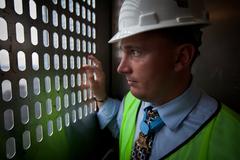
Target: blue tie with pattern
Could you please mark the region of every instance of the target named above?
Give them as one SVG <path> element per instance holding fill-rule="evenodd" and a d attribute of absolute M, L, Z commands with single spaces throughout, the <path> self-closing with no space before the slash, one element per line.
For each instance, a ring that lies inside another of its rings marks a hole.
<path fill-rule="evenodd" d="M 161 119 L 157 111 L 152 110 L 153 107 L 151 106 L 148 107 L 143 110 L 145 111 L 144 114 L 143 121 L 141 122 L 140 129 L 141 130 L 139 134 L 138 138 L 135 142 L 135 144 L 132 153 L 132 159 L 135 160 L 144 160 L 149 159 L 150 154 L 151 152 L 153 140 L 155 132 L 159 131 L 164 125 L 164 123 Z"/>

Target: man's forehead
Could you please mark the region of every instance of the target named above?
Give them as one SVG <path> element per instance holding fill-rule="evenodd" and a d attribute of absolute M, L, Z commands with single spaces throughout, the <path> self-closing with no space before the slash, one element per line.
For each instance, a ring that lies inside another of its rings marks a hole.
<path fill-rule="evenodd" d="M 120 42 L 119 48 L 122 49 L 127 49 L 138 48 L 142 48 L 143 46 L 144 45 L 140 42 L 128 42 L 124 41 L 126 42 Z"/>
<path fill-rule="evenodd" d="M 165 42 L 170 40 L 161 32 L 159 31 L 152 31 L 150 32 L 146 32 L 142 33 L 129 37 L 123 39 L 118 43 L 118 47 L 123 49 L 124 48 L 130 48 L 134 47 L 135 48 L 140 48 L 148 44 L 154 43 L 155 42 L 160 43 Z"/>

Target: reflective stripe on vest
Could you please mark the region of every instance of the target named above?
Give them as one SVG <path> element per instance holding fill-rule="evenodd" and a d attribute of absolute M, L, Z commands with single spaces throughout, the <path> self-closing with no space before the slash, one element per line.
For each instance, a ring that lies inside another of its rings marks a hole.
<path fill-rule="evenodd" d="M 220 110 L 216 115 L 212 117 L 210 121 L 198 130 L 191 138 L 187 140 L 181 145 L 167 155 L 163 159 L 175 160 L 190 159 L 198 159 L 196 160 L 208 159 L 213 160 L 218 159 L 231 159 L 229 160 L 239 159 L 240 155 L 240 116 L 224 105 L 222 103 Z M 131 152 L 134 141 L 134 138 L 136 126 L 136 120 L 138 109 L 140 106 L 140 101 L 129 92 L 124 99 L 124 108 L 122 122 L 120 130 L 120 139 L 119 143 L 120 147 L 120 160 L 129 160 L 131 156 Z"/>
<path fill-rule="evenodd" d="M 123 116 L 121 124 L 120 133 L 120 139 L 119 143 L 120 153 L 120 160 L 129 160 L 131 155 L 132 147 L 134 139 L 135 132 L 136 126 L 136 118 L 138 110 L 138 107 L 140 107 L 140 100 L 139 100 L 132 95 L 130 91 L 124 99 L 124 107 Z"/>

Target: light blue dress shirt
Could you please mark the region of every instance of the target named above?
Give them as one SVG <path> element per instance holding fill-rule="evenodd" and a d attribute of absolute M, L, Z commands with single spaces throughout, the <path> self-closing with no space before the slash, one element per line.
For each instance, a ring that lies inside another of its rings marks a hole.
<path fill-rule="evenodd" d="M 188 89 L 184 93 L 172 100 L 160 106 L 157 106 L 149 102 L 142 102 L 140 109 L 137 116 L 137 122 L 135 136 L 135 140 L 137 139 L 140 131 L 140 124 L 143 118 L 144 108 L 149 106 L 153 106 L 155 110 L 157 110 L 165 125 L 160 131 L 156 133 L 154 139 L 150 159 L 153 160 L 160 159 L 180 145 L 193 135 L 201 126 L 205 122 L 214 114 L 217 109 L 217 101 L 208 95 L 198 88 L 192 83 Z M 111 131 L 114 137 L 118 137 L 122 119 L 123 111 L 123 102 L 109 98 L 99 110 L 99 112 L 97 113 L 101 129 L 107 126 Z"/>

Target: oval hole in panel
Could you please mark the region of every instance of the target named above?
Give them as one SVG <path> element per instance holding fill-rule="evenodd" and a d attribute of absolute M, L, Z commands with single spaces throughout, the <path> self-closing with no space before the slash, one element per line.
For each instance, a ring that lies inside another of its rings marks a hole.
<path fill-rule="evenodd" d="M 89 111 L 90 109 L 89 113 L 91 114 L 93 112 L 93 108 L 92 103 L 89 103 Z"/>
<path fill-rule="evenodd" d="M 55 88 L 58 92 L 60 89 L 60 77 L 59 76 L 55 76 Z"/>
<path fill-rule="evenodd" d="M 0 24 L 1 28 L 0 33 L 0 40 L 5 41 L 8 39 L 8 29 L 6 20 L 4 18 L 0 17 Z"/>
<path fill-rule="evenodd" d="M 88 98 L 91 99 L 92 97 L 92 92 L 91 88 L 88 88 Z"/>
<path fill-rule="evenodd" d="M 42 7 L 42 19 L 44 23 L 48 23 L 48 9 L 44 4 Z"/>
<path fill-rule="evenodd" d="M 53 122 L 54 121 L 50 120 L 48 122 L 48 136 L 52 136 L 53 134 Z"/>
<path fill-rule="evenodd" d="M 65 35 L 62 35 L 62 47 L 65 51 L 67 48 L 67 39 Z"/>
<path fill-rule="evenodd" d="M 37 45 L 38 43 L 38 32 L 36 27 L 32 26 L 31 29 L 31 41 L 33 45 Z"/>
<path fill-rule="evenodd" d="M 26 79 L 23 78 L 19 80 L 19 94 L 21 98 L 26 98 L 28 94 L 27 86 L 27 82 Z"/>
<path fill-rule="evenodd" d="M 84 106 L 84 116 L 87 117 L 88 113 L 88 107 L 86 103 Z"/>
<path fill-rule="evenodd" d="M 91 0 L 87 0 L 87 4 L 90 5 L 91 5 Z"/>
<path fill-rule="evenodd" d="M 63 55 L 62 60 L 63 69 L 66 70 L 67 68 L 67 56 L 65 55 Z"/>
<path fill-rule="evenodd" d="M 41 103 L 37 101 L 35 104 L 35 117 L 36 119 L 40 119 L 42 116 L 42 112 Z"/>
<path fill-rule="evenodd" d="M 83 100 L 86 101 L 87 101 L 87 97 L 88 99 L 87 94 L 87 89 L 83 89 Z"/>
<path fill-rule="evenodd" d="M 55 70 L 59 70 L 59 55 L 55 54 L 54 57 L 54 66 Z"/>
<path fill-rule="evenodd" d="M 82 66 L 85 66 L 87 63 L 86 57 L 84 55 L 82 58 Z"/>
<path fill-rule="evenodd" d="M 78 2 L 76 2 L 75 9 L 76 15 L 79 16 L 80 16 L 80 6 Z"/>
<path fill-rule="evenodd" d="M 82 118 L 82 108 L 80 106 L 78 109 L 78 119 L 81 120 Z"/>
<path fill-rule="evenodd" d="M 81 31 L 80 24 L 80 23 L 77 19 L 76 24 L 76 33 L 79 34 L 80 34 L 80 29 Z"/>
<path fill-rule="evenodd" d="M 61 5 L 63 9 L 66 9 L 66 0 L 61 0 Z"/>
<path fill-rule="evenodd" d="M 94 12 L 92 12 L 92 23 L 95 24 L 96 22 L 96 16 Z"/>
<path fill-rule="evenodd" d="M 57 27 L 58 25 L 58 14 L 54 9 L 52 12 L 52 21 L 54 26 Z"/>
<path fill-rule="evenodd" d="M 96 54 L 96 44 L 93 42 L 92 46 L 93 54 Z"/>
<path fill-rule="evenodd" d="M 9 102 L 12 98 L 12 90 L 11 81 L 7 80 L 3 80 L 1 86 L 2 84 L 2 99 L 7 102 Z"/>
<path fill-rule="evenodd" d="M 69 113 L 66 113 L 65 116 L 65 125 L 67 128 L 70 124 L 70 118 Z"/>
<path fill-rule="evenodd" d="M 69 42 L 70 50 L 73 51 L 74 49 L 74 38 L 72 37 L 70 37 Z"/>
<path fill-rule="evenodd" d="M 35 8 L 37 8 L 36 5 L 35 1 L 33 0 L 29 0 L 29 6 L 30 16 L 32 19 L 36 19 L 37 17 L 37 9 Z"/>
<path fill-rule="evenodd" d="M 95 10 L 96 5 L 95 0 L 92 0 L 92 6 Z"/>
<path fill-rule="evenodd" d="M 91 37 L 91 33 L 92 31 L 91 26 L 88 25 L 87 28 L 87 34 L 90 39 Z"/>
<path fill-rule="evenodd" d="M 96 39 L 96 30 L 93 26 L 92 31 L 92 35 L 93 39 Z"/>
<path fill-rule="evenodd" d="M 12 128 L 13 130 L 14 124 L 14 114 L 12 109 L 6 109 L 8 110 L 4 111 L 4 126 L 5 130 L 10 131 Z"/>
<path fill-rule="evenodd" d="M 39 58 L 38 53 L 34 52 L 32 54 L 32 69 L 36 71 L 39 69 Z"/>
<path fill-rule="evenodd" d="M 6 72 L 10 70 L 10 63 L 9 54 L 7 50 L 3 49 L 1 50 L 0 51 L 0 67 L 2 71 Z"/>
<path fill-rule="evenodd" d="M 75 123 L 76 121 L 76 111 L 74 110 L 72 110 L 72 122 Z"/>
<path fill-rule="evenodd" d="M 45 53 L 44 56 L 44 68 L 45 70 L 49 70 L 50 68 L 50 58 L 49 54 Z"/>
<path fill-rule="evenodd" d="M 85 36 L 86 36 L 86 26 L 83 22 L 82 24 L 82 35 Z"/>
<path fill-rule="evenodd" d="M 29 121 L 29 109 L 27 105 L 23 105 L 20 110 L 21 114 L 21 120 L 22 124 L 27 124 Z"/>
<path fill-rule="evenodd" d="M 6 7 L 6 3 L 5 0 L 1 0 L 0 3 L 0 9 L 4 9 Z"/>
<path fill-rule="evenodd" d="M 58 35 L 55 31 L 53 34 L 53 45 L 55 49 L 56 47 L 56 50 L 59 46 L 59 40 Z"/>
<path fill-rule="evenodd" d="M 81 59 L 78 55 L 77 57 L 77 68 L 80 69 L 81 67 Z"/>
<path fill-rule="evenodd" d="M 70 68 L 73 69 L 75 68 L 75 66 L 74 63 L 75 65 L 74 57 L 75 56 L 70 56 Z"/>
<path fill-rule="evenodd" d="M 11 159 L 15 156 L 16 152 L 16 144 L 15 139 L 16 138 L 12 137 L 8 139 L 7 138 L 6 145 L 6 157 L 9 159 Z"/>
<path fill-rule="evenodd" d="M 88 84 L 87 83 L 87 77 L 86 73 L 83 73 L 82 76 L 82 80 L 84 85 Z"/>
<path fill-rule="evenodd" d="M 56 110 L 59 111 L 61 110 L 61 98 L 62 97 L 58 96 L 56 98 Z"/>
<path fill-rule="evenodd" d="M 86 51 L 86 41 L 84 39 L 82 42 L 82 49 L 85 54 Z"/>
<path fill-rule="evenodd" d="M 71 94 L 71 99 L 72 105 L 75 105 L 76 103 L 76 95 L 73 91 Z"/>
<path fill-rule="evenodd" d="M 56 123 L 57 121 L 57 130 L 60 131 L 62 130 L 62 117 L 60 116 L 58 117 Z"/>
<path fill-rule="evenodd" d="M 24 32 L 24 27 L 21 23 L 17 22 L 16 25 L 16 38 L 17 42 L 22 43 L 25 41 Z"/>
<path fill-rule="evenodd" d="M 42 125 L 38 125 L 36 128 L 36 140 L 37 142 L 41 142 L 43 139 L 43 132 Z"/>
<path fill-rule="evenodd" d="M 61 18 L 62 22 L 61 20 L 62 27 L 65 31 L 66 27 L 66 17 L 63 13 L 61 16 Z"/>
<path fill-rule="evenodd" d="M 27 130 L 26 132 L 25 130 L 22 136 L 23 144 L 23 148 L 26 150 L 30 148 L 31 144 L 30 131 Z"/>
<path fill-rule="evenodd" d="M 71 74 L 71 87 L 74 88 L 75 86 L 75 75 L 73 74 Z"/>
<path fill-rule="evenodd" d="M 52 0 L 52 2 L 56 5 L 57 4 L 57 0 Z"/>
<path fill-rule="evenodd" d="M 85 19 L 86 17 L 86 10 L 84 6 L 82 6 L 82 18 Z"/>
<path fill-rule="evenodd" d="M 45 91 L 48 93 L 50 93 L 51 89 L 51 80 L 49 76 L 45 77 Z"/>
<path fill-rule="evenodd" d="M 81 45 L 80 46 L 81 43 L 79 39 L 77 39 L 76 42 L 76 48 L 79 53 L 81 49 L 80 47 Z"/>
<path fill-rule="evenodd" d="M 69 10 L 72 14 L 73 12 L 73 0 L 69 0 Z"/>
<path fill-rule="evenodd" d="M 48 115 L 51 115 L 52 113 L 52 101 L 49 97 L 46 102 L 46 111 Z"/>
<path fill-rule="evenodd" d="M 65 75 L 63 77 L 63 88 L 66 89 L 68 88 L 68 77 L 69 76 Z"/>
<path fill-rule="evenodd" d="M 91 21 L 91 12 L 88 8 L 87 13 L 87 18 L 90 23 Z"/>
<path fill-rule="evenodd" d="M 64 96 L 64 107 L 67 108 L 69 107 L 69 97 L 66 93 Z"/>
<path fill-rule="evenodd" d="M 18 65 L 18 69 L 21 71 L 25 71 L 26 69 L 26 62 L 25 53 L 23 51 L 19 51 L 17 54 Z"/>
<path fill-rule="evenodd" d="M 81 74 L 79 72 L 77 75 L 77 85 L 80 86 L 81 86 Z"/>
<path fill-rule="evenodd" d="M 70 16 L 69 21 L 69 29 L 72 33 L 74 30 L 74 25 L 73 20 Z"/>
<path fill-rule="evenodd" d="M 20 15 L 23 14 L 23 9 L 22 0 L 14 0 L 14 9 L 16 13 Z"/>
<path fill-rule="evenodd" d="M 48 47 L 49 45 L 49 32 L 47 30 L 43 30 L 43 43 L 45 47 Z"/>
<path fill-rule="evenodd" d="M 80 89 L 78 92 L 78 103 L 81 103 L 82 101 L 82 94 Z"/>
<path fill-rule="evenodd" d="M 40 93 L 40 79 L 37 77 L 36 76 L 33 80 L 33 91 L 35 95 L 39 95 Z"/>
<path fill-rule="evenodd" d="M 88 50 L 88 53 L 91 53 L 92 51 L 91 42 L 89 40 L 87 44 L 88 48 L 87 46 Z"/>

